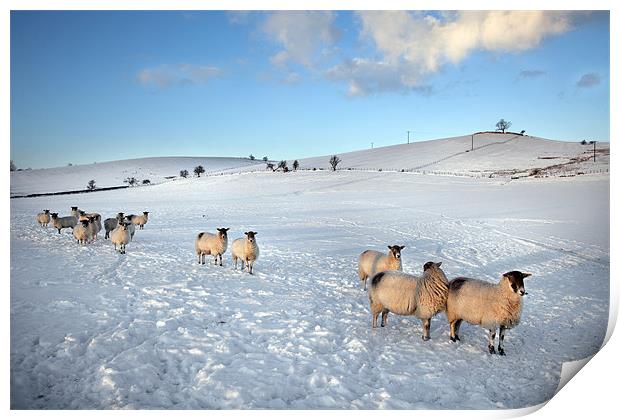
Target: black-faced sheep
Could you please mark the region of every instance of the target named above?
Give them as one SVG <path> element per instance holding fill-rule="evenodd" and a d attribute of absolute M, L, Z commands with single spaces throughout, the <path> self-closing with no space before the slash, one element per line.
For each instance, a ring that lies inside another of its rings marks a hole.
<path fill-rule="evenodd" d="M 58 217 L 58 213 L 51 213 L 53 227 L 58 230 L 58 233 L 61 233 L 61 229 L 68 228 L 72 228 L 76 226 L 77 222 L 77 218 L 73 216 Z"/>
<path fill-rule="evenodd" d="M 45 209 L 42 213 L 38 213 L 36 217 L 37 222 L 43 227 L 47 227 L 51 220 L 50 211 L 49 209 Z"/>
<path fill-rule="evenodd" d="M 217 266 L 219 256 L 219 265 L 222 266 L 222 254 L 224 254 L 227 248 L 228 243 L 227 232 L 230 228 L 217 228 L 217 233 L 215 234 L 204 232 L 199 233 L 195 241 L 195 248 L 198 258 L 198 263 L 204 265 L 205 261 L 206 255 L 214 255 L 214 261 Z"/>
<path fill-rule="evenodd" d="M 405 246 L 394 245 L 392 246 L 388 246 L 389 252 L 387 255 L 384 253 L 372 250 L 367 250 L 361 253 L 358 262 L 358 276 L 363 285 L 364 290 L 368 289 L 366 285 L 368 278 L 381 271 L 394 270 L 402 270 L 401 250 L 405 248 Z"/>
<path fill-rule="evenodd" d="M 450 325 L 450 340 L 455 341 L 461 341 L 458 334 L 460 325 L 463 320 L 471 324 L 480 325 L 489 330 L 489 336 L 488 349 L 491 354 L 495 353 L 494 341 L 497 328 L 499 326 L 499 336 L 498 351 L 499 355 L 505 355 L 503 343 L 505 331 L 519 324 L 522 307 L 522 296 L 526 294 L 523 279 L 532 275 L 518 271 L 511 271 L 502 275 L 500 282 L 495 284 L 475 279 L 460 277 L 453 279 L 449 285 L 446 314 Z"/>
<path fill-rule="evenodd" d="M 255 236 L 258 233 L 253 231 L 249 231 L 244 233 L 247 237 L 235 239 L 232 244 L 231 251 L 235 269 L 237 268 L 237 260 L 241 259 L 241 270 L 244 270 L 244 266 L 247 265 L 247 269 L 250 274 L 253 274 L 253 268 L 254 262 L 259 258 L 259 248 Z"/>

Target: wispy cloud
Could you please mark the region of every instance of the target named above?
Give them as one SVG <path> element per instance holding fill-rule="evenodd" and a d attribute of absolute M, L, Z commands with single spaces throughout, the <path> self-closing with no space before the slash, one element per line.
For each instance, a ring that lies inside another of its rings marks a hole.
<path fill-rule="evenodd" d="M 541 70 L 523 70 L 518 74 L 518 79 L 533 79 L 538 78 L 543 76 L 547 73 L 546 72 Z"/>
<path fill-rule="evenodd" d="M 271 62 L 278 66 L 283 66 L 290 60 L 311 69 L 324 49 L 334 44 L 339 39 L 339 32 L 334 24 L 335 14 L 330 11 L 277 11 L 268 15 L 262 27 L 263 31 L 274 40 L 283 48 L 271 57 Z"/>
<path fill-rule="evenodd" d="M 178 85 L 192 85 L 205 84 L 213 78 L 222 75 L 222 71 L 219 67 L 211 66 L 184 64 L 166 64 L 157 67 L 144 69 L 139 72 L 137 77 L 139 82 L 144 85 L 155 85 L 163 88 Z"/>
<path fill-rule="evenodd" d="M 294 72 L 290 72 L 282 80 L 283 83 L 288 84 L 290 85 L 299 83 L 301 81 L 301 77 L 298 73 Z"/>
<path fill-rule="evenodd" d="M 590 88 L 600 84 L 601 80 L 600 75 L 597 73 L 587 73 L 582 75 L 580 79 L 576 82 L 576 86 L 579 88 Z"/>
<path fill-rule="evenodd" d="M 475 51 L 519 52 L 538 47 L 545 37 L 563 33 L 571 29 L 574 16 L 573 12 L 547 11 L 467 11 L 435 13 L 396 11 L 366 11 L 357 13 L 360 19 L 362 40 L 370 40 L 380 54 L 381 58 L 357 58 L 333 67 L 326 72 L 327 77 L 338 80 L 344 80 L 348 83 L 350 96 L 382 91 L 409 91 L 426 84 L 426 79 L 448 64 L 458 64 Z"/>

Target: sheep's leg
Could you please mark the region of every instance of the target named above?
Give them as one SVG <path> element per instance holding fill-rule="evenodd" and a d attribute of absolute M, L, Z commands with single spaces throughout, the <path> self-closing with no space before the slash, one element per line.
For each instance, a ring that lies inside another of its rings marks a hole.
<path fill-rule="evenodd" d="M 505 354 L 503 343 L 504 340 L 506 327 L 502 325 L 500 327 L 499 334 L 498 353 L 500 355 L 504 356 Z"/>
<path fill-rule="evenodd" d="M 373 312 L 372 328 L 376 328 L 377 326 L 378 314 L 379 316 L 380 311 L 376 312 Z"/>
<path fill-rule="evenodd" d="M 389 311 L 390 310 L 384 309 L 382 312 L 381 328 L 382 326 L 383 328 L 386 324 L 387 326 L 387 319 Z"/>
<path fill-rule="evenodd" d="M 249 261 L 248 263 L 249 271 L 250 274 L 253 274 L 253 261 Z"/>
<path fill-rule="evenodd" d="M 462 320 L 458 319 L 453 321 L 450 324 L 450 340 L 453 342 L 460 341 L 460 339 L 458 335 L 459 330 Z"/>
<path fill-rule="evenodd" d="M 430 318 L 428 319 L 423 319 L 423 335 L 422 337 L 423 341 L 428 341 L 430 338 L 430 326 L 431 322 Z"/>
<path fill-rule="evenodd" d="M 494 354 L 496 353 L 494 345 L 494 342 L 496 334 L 496 330 L 494 327 L 493 329 L 489 329 L 489 336 L 488 349 L 490 354 Z"/>
<path fill-rule="evenodd" d="M 365 276 L 363 279 L 363 290 L 366 291 L 367 289 L 367 282 L 368 276 Z"/>
<path fill-rule="evenodd" d="M 219 258 L 219 265 L 222 266 L 223 266 L 222 254 L 218 254 Z"/>

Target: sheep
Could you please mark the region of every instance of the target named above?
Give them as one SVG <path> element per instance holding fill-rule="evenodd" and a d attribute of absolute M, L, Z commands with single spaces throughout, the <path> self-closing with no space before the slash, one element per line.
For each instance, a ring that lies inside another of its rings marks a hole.
<path fill-rule="evenodd" d="M 259 256 L 259 248 L 255 236 L 258 232 L 250 231 L 248 232 L 244 232 L 247 238 L 238 238 L 233 241 L 231 249 L 232 258 L 234 263 L 235 269 L 237 268 L 237 260 L 241 259 L 241 270 L 243 271 L 246 264 L 249 274 L 253 274 L 253 265 Z"/>
<path fill-rule="evenodd" d="M 120 248 L 119 252 L 122 254 L 126 254 L 126 246 L 131 240 L 130 234 L 128 228 L 128 222 L 122 222 L 111 232 L 110 237 L 111 242 L 114 244 L 116 250 L 118 245 Z"/>
<path fill-rule="evenodd" d="M 109 239 L 109 235 L 111 231 L 117 227 L 119 221 L 122 221 L 124 218 L 124 214 L 123 212 L 119 212 L 115 218 L 109 218 L 104 220 L 105 235 L 104 239 Z"/>
<path fill-rule="evenodd" d="M 90 240 L 96 240 L 98 232 L 101 230 L 101 225 L 98 221 L 98 220 L 97 216 L 91 216 L 88 216 L 88 230 L 93 238 Z"/>
<path fill-rule="evenodd" d="M 379 272 L 389 270 L 397 270 L 402 271 L 401 250 L 405 248 L 405 246 L 392 245 L 394 246 L 388 246 L 390 251 L 387 255 L 381 252 L 371 250 L 367 250 L 361 253 L 358 262 L 358 273 L 360 281 L 363 282 L 363 289 L 367 290 L 366 282 L 368 278 Z"/>
<path fill-rule="evenodd" d="M 50 210 L 49 209 L 45 209 L 42 213 L 38 213 L 36 217 L 37 222 L 43 227 L 47 227 L 51 220 L 50 214 Z"/>
<path fill-rule="evenodd" d="M 61 229 L 66 228 L 72 228 L 76 226 L 77 222 L 77 218 L 73 216 L 58 217 L 58 213 L 51 213 L 52 220 L 52 224 L 55 229 L 57 229 L 59 234 L 61 233 Z"/>
<path fill-rule="evenodd" d="M 148 221 L 148 216 L 149 212 L 148 211 L 144 211 L 142 215 L 128 215 L 131 217 L 131 221 L 134 225 L 138 225 L 141 230 L 142 230 L 144 226 Z"/>
<path fill-rule="evenodd" d="M 80 215 L 84 212 L 82 210 L 81 212 L 77 206 L 72 206 L 71 209 L 71 216 L 75 217 L 79 219 Z"/>
<path fill-rule="evenodd" d="M 79 244 L 85 244 L 93 241 L 93 236 L 90 227 L 90 221 L 86 220 L 77 225 L 73 229 L 73 235 L 76 239 Z"/>
<path fill-rule="evenodd" d="M 466 321 L 471 324 L 480 325 L 489 330 L 488 345 L 488 353 L 495 354 L 494 342 L 497 328 L 499 325 L 499 341 L 497 351 L 499 355 L 505 355 L 503 343 L 506 329 L 512 328 L 519 324 L 522 307 L 522 296 L 526 295 L 523 279 L 532 275 L 519 271 L 511 271 L 503 274 L 499 283 L 491 283 L 484 281 L 470 278 L 458 277 L 452 280 L 449 285 L 446 314 L 450 327 L 450 338 L 452 342 L 460 341 L 458 333 L 462 320 Z"/>
<path fill-rule="evenodd" d="M 427 262 L 424 266 L 424 273 L 420 277 L 393 270 L 379 272 L 372 277 L 369 293 L 370 308 L 373 316 L 372 327 L 376 328 L 378 315 L 382 313 L 381 328 L 386 325 L 388 313 L 393 312 L 400 315 L 413 315 L 423 320 L 423 333 L 422 338 L 425 342 L 430 339 L 430 326 L 431 318 L 436 314 L 445 310 L 448 291 L 448 282 L 444 272 L 440 269 L 441 263 Z"/>
<path fill-rule="evenodd" d="M 214 255 L 214 262 L 217 266 L 218 256 L 219 258 L 219 265 L 222 266 L 222 254 L 224 254 L 227 248 L 228 243 L 227 232 L 230 228 L 217 228 L 218 232 L 214 234 L 205 232 L 199 233 L 195 241 L 195 248 L 198 258 L 198 263 L 204 265 L 206 255 Z"/>
<path fill-rule="evenodd" d="M 132 242 L 135 232 L 135 226 L 132 222 L 132 215 L 125 216 L 125 218 L 128 225 L 127 228 L 130 234 L 130 239 Z"/>

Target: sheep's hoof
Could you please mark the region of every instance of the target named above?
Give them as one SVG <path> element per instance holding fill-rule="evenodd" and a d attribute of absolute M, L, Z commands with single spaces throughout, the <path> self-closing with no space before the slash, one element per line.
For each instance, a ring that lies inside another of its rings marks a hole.
<path fill-rule="evenodd" d="M 457 335 L 453 337 L 450 337 L 450 339 L 453 343 L 454 342 L 460 341 L 460 337 L 459 339 L 458 335 Z"/>
<path fill-rule="evenodd" d="M 430 336 L 422 336 L 422 340 L 425 341 L 426 341 L 430 340 Z"/>
<path fill-rule="evenodd" d="M 490 345 L 489 344 L 488 349 L 490 354 L 496 354 L 495 347 Z"/>
<path fill-rule="evenodd" d="M 505 356 L 505 352 L 503 348 L 502 347 L 498 347 L 498 354 L 501 356 Z"/>

